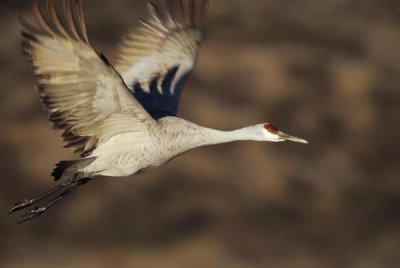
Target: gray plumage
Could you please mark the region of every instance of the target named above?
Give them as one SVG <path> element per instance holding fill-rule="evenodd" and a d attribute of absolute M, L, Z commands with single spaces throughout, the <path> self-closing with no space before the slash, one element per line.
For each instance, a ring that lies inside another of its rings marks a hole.
<path fill-rule="evenodd" d="M 159 166 L 196 147 L 242 140 L 265 141 L 278 142 L 288 140 L 305 143 L 306 141 L 283 133 L 271 124 L 266 123 L 226 132 L 205 128 L 177 117 L 179 99 L 185 81 L 195 65 L 199 49 L 204 38 L 204 29 L 209 16 L 210 0 L 167 0 L 167 10 L 161 14 L 155 5 L 148 3 L 148 18 L 139 21 L 139 26 L 125 37 L 119 50 L 119 57 L 115 69 L 104 55 L 96 51 L 90 42 L 85 24 L 82 0 L 63 0 L 63 13 L 57 9 L 54 0 L 47 0 L 47 17 L 37 1 L 33 8 L 39 27 L 36 28 L 24 22 L 23 43 L 24 51 L 33 66 L 37 86 L 43 106 L 49 113 L 49 118 L 55 128 L 62 131 L 62 135 L 69 148 L 80 154 L 81 158 L 73 161 L 60 161 L 53 172 L 54 179 L 65 181 L 50 191 L 36 198 L 22 201 L 11 209 L 10 213 L 30 206 L 56 193 L 58 195 L 44 206 L 25 212 L 20 221 L 26 221 L 38 216 L 57 203 L 74 190 L 98 176 L 121 177 L 140 173 Z"/>

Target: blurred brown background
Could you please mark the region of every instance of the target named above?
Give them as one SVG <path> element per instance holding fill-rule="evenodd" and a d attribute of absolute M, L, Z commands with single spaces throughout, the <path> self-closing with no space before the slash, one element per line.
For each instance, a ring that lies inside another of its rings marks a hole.
<path fill-rule="evenodd" d="M 189 153 L 150 173 L 129 179 L 101 179 L 85 187 L 39 219 L 20 226 L 15 225 L 16 217 L 7 215 L 7 210 L 17 201 L 53 186 L 49 173 L 58 160 L 72 158 L 70 152 L 63 149 L 59 133 L 52 131 L 33 88 L 32 70 L 21 53 L 17 15 L 30 16 L 31 0 L 3 0 L 0 4 L 0 124 L 0 267 L 113 267 L 174 268 L 305 267 L 353 267 L 358 268 L 399 267 L 400 259 L 400 132 L 400 2 L 396 0 L 255 0 L 237 1 L 215 0 L 207 41 L 203 48 L 198 65 L 188 84 L 182 100 L 181 116 L 202 125 L 226 130 L 262 122 L 272 122 L 289 133 L 308 139 L 312 143 L 307 146 L 290 143 L 283 144 L 237 143 L 201 149 Z M 144 0 L 85 0 L 89 32 L 95 46 L 113 61 L 118 41 L 144 12 Z"/>

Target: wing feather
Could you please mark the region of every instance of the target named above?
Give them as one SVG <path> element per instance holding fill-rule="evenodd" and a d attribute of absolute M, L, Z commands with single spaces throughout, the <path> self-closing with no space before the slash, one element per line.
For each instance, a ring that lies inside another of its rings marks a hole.
<path fill-rule="evenodd" d="M 194 67 L 201 44 L 204 38 L 204 30 L 208 19 L 211 0 L 168 0 L 166 9 L 162 15 L 154 4 L 148 2 L 147 9 L 147 17 L 139 21 L 136 29 L 129 32 L 122 42 L 119 53 L 119 58 L 116 67 L 126 83 L 144 107 L 153 117 L 157 118 L 168 115 L 176 115 L 180 94 L 184 84 L 180 82 L 188 76 Z M 168 89 L 162 88 L 163 82 L 171 71 L 178 67 Z M 157 79 L 156 90 L 160 95 L 156 97 L 150 94 L 152 90 L 151 86 L 154 79 Z M 160 100 L 166 91 L 171 98 Z M 143 92 L 151 95 L 140 95 Z"/>
<path fill-rule="evenodd" d="M 53 19 L 53 22 L 56 27 L 56 28 L 61 35 L 65 38 L 68 38 L 68 35 L 63 26 L 61 20 L 60 16 L 56 8 L 55 2 L 53 1 L 47 0 L 47 6 L 50 13 L 50 15 Z"/>
<path fill-rule="evenodd" d="M 62 135 L 67 144 L 66 147 L 70 147 L 84 156 L 88 156 L 98 145 L 117 134 L 133 131 L 146 131 L 147 126 L 156 123 L 132 95 L 119 75 L 108 62 L 103 55 L 96 52 L 89 42 L 81 0 L 64 0 L 64 13 L 66 25 L 64 25 L 53 0 L 47 0 L 47 5 L 49 17 L 46 18 L 38 2 L 34 4 L 33 9 L 40 29 L 22 23 L 25 29 L 22 33 L 24 51 L 33 66 L 37 86 L 43 106 L 49 113 L 49 118 L 56 129 L 64 130 Z"/>

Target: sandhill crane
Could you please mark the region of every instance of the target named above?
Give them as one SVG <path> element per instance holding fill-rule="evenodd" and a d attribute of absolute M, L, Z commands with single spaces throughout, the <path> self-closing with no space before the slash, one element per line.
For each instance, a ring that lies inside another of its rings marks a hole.
<path fill-rule="evenodd" d="M 120 47 L 119 59 L 115 67 L 108 61 L 104 55 L 94 49 L 88 37 L 81 0 L 63 0 L 63 10 L 56 6 L 55 0 L 46 0 L 47 16 L 41 6 L 36 0 L 33 9 L 39 28 L 23 21 L 22 42 L 25 53 L 32 64 L 41 102 L 49 114 L 49 119 L 56 129 L 62 130 L 62 136 L 67 145 L 80 155 L 80 159 L 72 161 L 60 161 L 52 173 L 55 181 L 64 180 L 61 184 L 36 198 L 23 200 L 10 209 L 10 213 L 27 208 L 46 199 L 50 199 L 43 206 L 32 208 L 21 215 L 20 223 L 39 216 L 57 203 L 74 190 L 99 176 L 122 177 L 140 173 L 157 167 L 185 152 L 198 147 L 244 140 L 276 142 L 288 141 L 307 143 L 305 140 L 285 134 L 272 124 L 264 123 L 232 131 L 222 131 L 206 128 L 177 117 L 178 104 L 184 83 L 194 67 L 200 46 L 204 37 L 204 29 L 208 19 L 211 0 L 168 0 L 165 11 L 161 12 L 150 2 L 147 7 L 147 18 L 140 20 L 135 31 L 131 31 L 123 41 Z"/>

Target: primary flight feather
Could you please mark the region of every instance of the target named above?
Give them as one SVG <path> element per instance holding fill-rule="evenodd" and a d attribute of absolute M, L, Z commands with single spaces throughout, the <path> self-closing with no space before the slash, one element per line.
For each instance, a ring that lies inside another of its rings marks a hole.
<path fill-rule="evenodd" d="M 60 161 L 52 173 L 56 181 L 63 180 L 61 184 L 36 198 L 23 200 L 11 209 L 10 213 L 26 208 L 54 195 L 45 205 L 28 210 L 21 215 L 20 223 L 35 218 L 57 203 L 74 190 L 99 176 L 122 177 L 140 173 L 159 166 L 179 155 L 197 147 L 243 140 L 279 142 L 288 140 L 307 144 L 305 140 L 285 134 L 269 123 L 265 123 L 233 131 L 225 132 L 202 127 L 177 117 L 179 101 L 185 82 L 194 67 L 201 44 L 204 38 L 204 30 L 208 20 L 211 0 L 168 0 L 165 10 L 160 12 L 154 4 L 147 3 L 147 18 L 140 20 L 136 28 L 128 33 L 120 45 L 118 62 L 114 67 L 104 55 L 94 49 L 89 39 L 85 22 L 82 0 L 61 0 L 62 10 L 56 7 L 55 0 L 46 0 L 46 13 L 38 2 L 34 3 L 33 9 L 37 22 L 38 28 L 23 21 L 22 42 L 25 53 L 32 64 L 41 102 L 49 114 L 49 119 L 56 129 L 62 130 L 62 135 L 68 147 L 80 154 L 80 159 L 71 161 Z"/>

